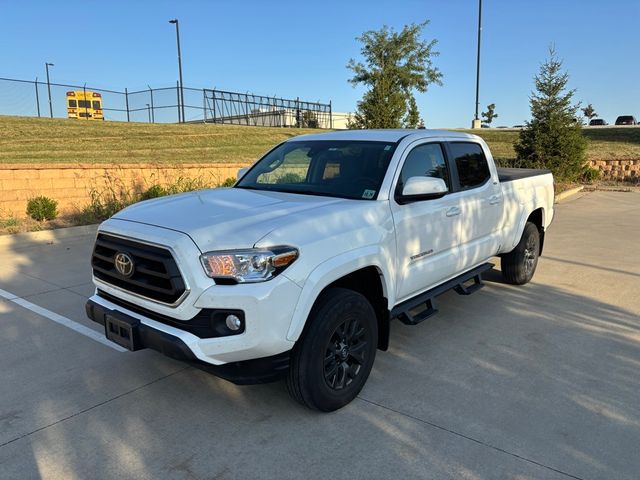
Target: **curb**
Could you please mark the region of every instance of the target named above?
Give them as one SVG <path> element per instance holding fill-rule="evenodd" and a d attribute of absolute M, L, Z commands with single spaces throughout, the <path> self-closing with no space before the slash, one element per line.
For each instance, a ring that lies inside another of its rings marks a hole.
<path fill-rule="evenodd" d="M 95 235 L 98 227 L 98 224 L 80 226 L 38 231 L 4 235 L 0 235 L 0 247 L 9 245 L 20 246 L 25 243 L 29 242 L 42 243 L 48 244 L 57 242 L 62 240 L 89 235 Z"/>
<path fill-rule="evenodd" d="M 554 203 L 559 203 L 564 200 L 575 195 L 576 194 L 580 192 L 584 189 L 584 186 L 580 186 L 565 191 L 558 194 L 555 197 Z"/>

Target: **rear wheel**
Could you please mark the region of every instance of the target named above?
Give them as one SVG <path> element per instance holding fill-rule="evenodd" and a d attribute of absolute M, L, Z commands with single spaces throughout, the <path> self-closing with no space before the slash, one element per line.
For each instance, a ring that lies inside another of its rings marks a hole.
<path fill-rule="evenodd" d="M 377 345 L 377 320 L 373 308 L 364 296 L 351 290 L 340 288 L 332 288 L 323 293 L 310 314 L 308 327 L 292 351 L 291 364 L 287 380 L 287 387 L 292 397 L 302 404 L 310 408 L 323 411 L 331 411 L 341 408 L 353 400 L 363 387 L 370 373 L 375 357 Z"/>
<path fill-rule="evenodd" d="M 527 222 L 520 241 L 513 251 L 506 254 L 501 257 L 501 267 L 503 278 L 509 283 L 519 285 L 528 283 L 534 275 L 538 260 L 540 248 L 540 235 L 537 226 L 531 222 Z"/>

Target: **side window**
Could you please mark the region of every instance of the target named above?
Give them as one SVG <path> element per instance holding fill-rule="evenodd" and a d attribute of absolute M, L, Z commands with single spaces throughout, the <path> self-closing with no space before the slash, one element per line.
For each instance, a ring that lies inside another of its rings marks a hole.
<path fill-rule="evenodd" d="M 92 101 L 93 109 L 97 109 L 95 110 L 101 109 L 100 101 L 94 101 L 96 100 Z"/>
<path fill-rule="evenodd" d="M 450 144 L 451 152 L 456 165 L 461 189 L 469 189 L 477 187 L 485 183 L 491 176 L 487 160 L 480 144 L 465 142 L 454 142 Z"/>
<path fill-rule="evenodd" d="M 69 100 L 68 103 L 69 103 L 69 107 L 71 108 L 75 108 L 77 107 L 77 103 L 76 100 Z"/>
<path fill-rule="evenodd" d="M 408 155 L 403 166 L 398 184 L 399 191 L 402 191 L 403 186 L 409 178 L 416 176 L 423 176 L 439 178 L 443 179 L 449 189 L 451 189 L 448 172 L 444 155 L 441 144 L 437 143 L 430 143 L 416 146 Z"/>

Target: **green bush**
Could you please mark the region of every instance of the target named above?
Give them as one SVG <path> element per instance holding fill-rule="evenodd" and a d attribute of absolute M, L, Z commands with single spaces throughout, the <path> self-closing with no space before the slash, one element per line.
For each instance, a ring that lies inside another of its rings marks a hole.
<path fill-rule="evenodd" d="M 302 176 L 296 173 L 290 172 L 283 175 L 276 180 L 277 185 L 278 184 L 289 184 L 300 183 L 304 180 Z"/>
<path fill-rule="evenodd" d="M 160 185 L 156 184 L 150 187 L 140 195 L 140 200 L 147 200 L 164 196 L 168 195 L 167 189 Z"/>
<path fill-rule="evenodd" d="M 582 175 L 582 180 L 587 183 L 593 183 L 600 179 L 600 171 L 597 169 L 590 167 L 586 167 L 583 172 Z"/>
<path fill-rule="evenodd" d="M 89 224 L 98 223 L 109 218 L 135 201 L 125 194 L 119 195 L 112 191 L 107 191 L 99 192 L 93 189 L 90 193 L 91 199 L 90 203 L 84 207 L 76 217 L 77 223 Z"/>
<path fill-rule="evenodd" d="M 52 220 L 56 218 L 58 214 L 57 209 L 58 202 L 45 196 L 38 196 L 28 200 L 26 212 L 31 218 L 37 221 Z"/>
<path fill-rule="evenodd" d="M 223 181 L 219 186 L 220 187 L 231 187 L 235 185 L 236 181 L 236 179 L 232 177 L 229 177 Z"/>
<path fill-rule="evenodd" d="M 18 218 L 12 216 L 11 217 L 4 219 L 0 219 L 0 228 L 8 228 L 17 227 L 19 224 Z"/>

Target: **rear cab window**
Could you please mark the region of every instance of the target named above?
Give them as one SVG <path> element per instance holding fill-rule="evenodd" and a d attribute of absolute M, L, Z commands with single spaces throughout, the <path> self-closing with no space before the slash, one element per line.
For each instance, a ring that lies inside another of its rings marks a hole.
<path fill-rule="evenodd" d="M 455 165 L 459 182 L 460 190 L 466 190 L 476 188 L 485 184 L 491 177 L 488 161 L 480 144 L 469 142 L 452 142 L 448 144 L 451 159 Z"/>

